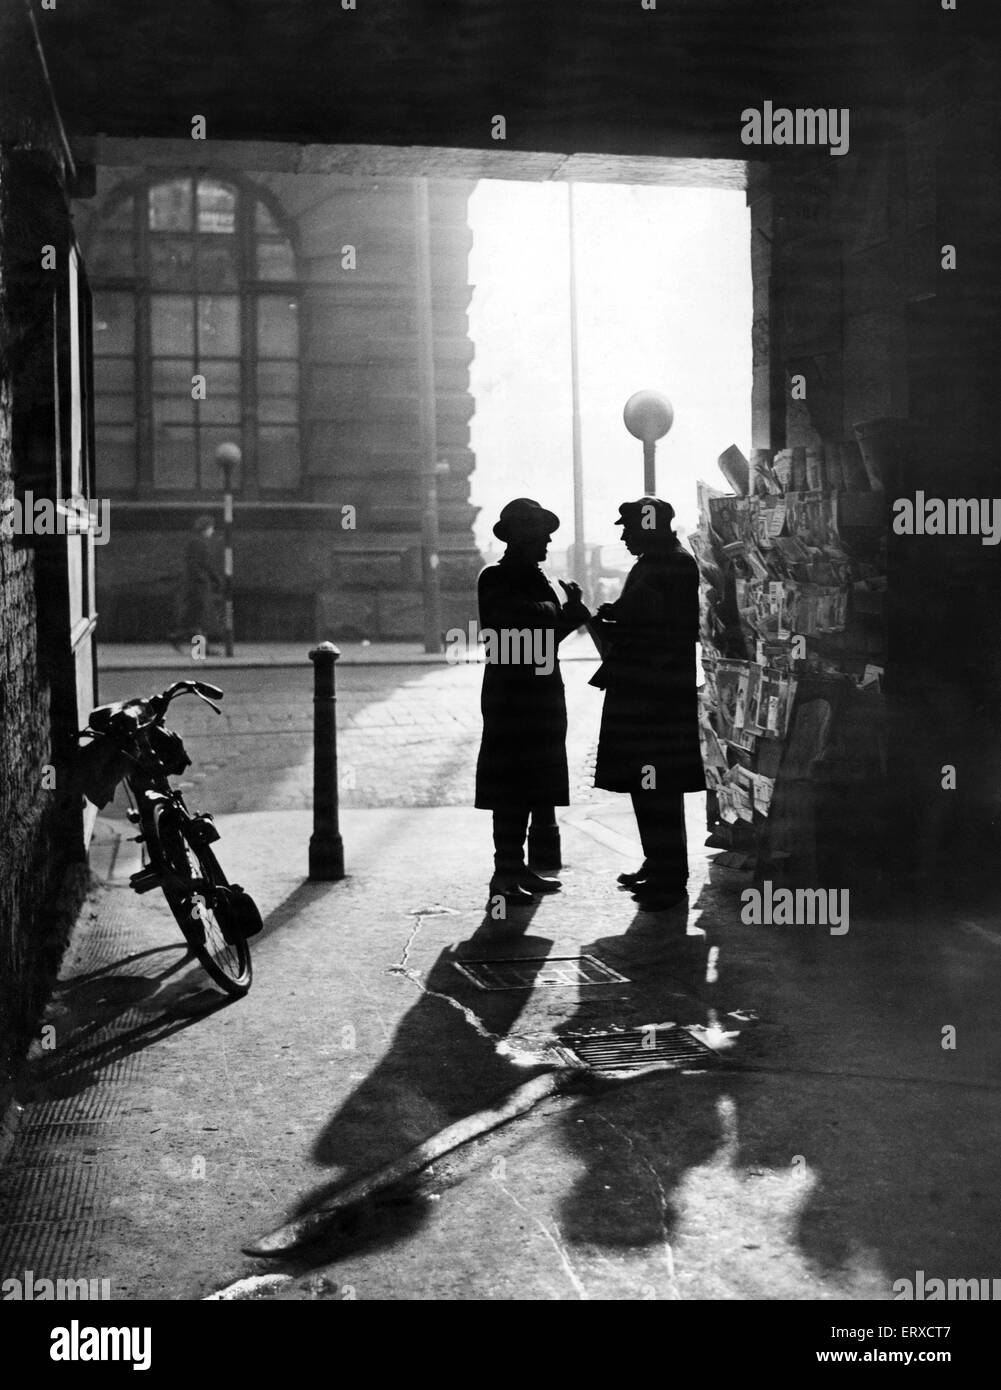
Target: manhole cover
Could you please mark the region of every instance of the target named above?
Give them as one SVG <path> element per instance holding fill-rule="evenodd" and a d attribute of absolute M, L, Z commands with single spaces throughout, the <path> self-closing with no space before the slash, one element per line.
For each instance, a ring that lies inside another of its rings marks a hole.
<path fill-rule="evenodd" d="M 559 1048 L 574 1060 L 594 1070 L 627 1070 L 644 1068 L 655 1064 L 682 1067 L 708 1066 L 718 1060 L 718 1055 L 684 1027 L 650 1026 L 616 1032 L 565 1035 L 559 1039 Z"/>
<path fill-rule="evenodd" d="M 601 985 L 615 983 L 629 983 L 628 979 L 591 955 L 576 956 L 452 961 L 456 969 L 482 990 L 528 990 L 543 986 Z"/>

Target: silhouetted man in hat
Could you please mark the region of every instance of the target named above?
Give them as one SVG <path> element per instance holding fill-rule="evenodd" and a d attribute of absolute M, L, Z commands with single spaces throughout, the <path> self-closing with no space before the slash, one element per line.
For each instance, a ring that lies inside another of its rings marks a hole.
<path fill-rule="evenodd" d="M 482 570 L 478 582 L 479 622 L 487 656 L 482 689 L 483 732 L 477 765 L 475 806 L 493 811 L 495 866 L 489 892 L 513 904 L 530 904 L 533 893 L 554 891 L 562 885 L 556 880 L 544 878 L 526 865 L 525 846 L 531 816 L 533 827 L 528 846 L 535 862 L 532 840 L 538 834 L 540 849 L 558 855 L 558 840 L 553 807 L 570 803 L 566 746 L 567 718 L 563 682 L 558 659 L 558 643 L 590 618 L 577 584 L 562 584 L 567 600 L 564 605 L 539 567 L 546 557 L 551 534 L 559 527 L 559 518 L 532 499 L 518 498 L 505 506 L 493 531 L 508 547 L 500 561 Z"/>
<path fill-rule="evenodd" d="M 705 789 L 698 731 L 695 654 L 699 620 L 698 571 L 694 558 L 682 547 L 673 530 L 674 511 L 670 504 L 653 496 L 621 504 L 619 519 L 626 548 L 638 558 L 626 580 L 619 600 L 598 608 L 596 629 L 602 645 L 602 664 L 590 683 L 605 691 L 596 763 L 595 786 L 631 795 L 645 858 L 638 872 L 619 875 L 620 882 L 633 889 L 640 906 L 651 911 L 668 907 L 684 898 L 688 874 L 683 793 Z"/>

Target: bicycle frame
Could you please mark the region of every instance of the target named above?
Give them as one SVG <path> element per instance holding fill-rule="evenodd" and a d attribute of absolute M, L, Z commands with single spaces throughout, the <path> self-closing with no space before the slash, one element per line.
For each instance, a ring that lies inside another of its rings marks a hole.
<path fill-rule="evenodd" d="M 139 895 L 160 888 L 190 948 L 217 985 L 234 998 L 242 996 L 250 987 L 253 969 L 246 938 L 264 929 L 258 906 L 240 885 L 230 883 L 210 847 L 220 837 L 210 813 L 190 812 L 181 789 L 172 787 L 169 778 L 180 775 L 191 763 L 179 734 L 165 726 L 166 712 L 175 695 L 192 692 L 220 713 L 210 696 L 221 698 L 222 691 L 198 681 L 180 681 L 159 695 L 116 703 L 92 711 L 89 726 L 82 732 L 107 746 L 110 771 L 104 780 L 105 760 L 99 756 L 96 762 L 97 790 L 107 803 L 117 785 L 124 782 L 129 808 L 126 818 L 140 831 L 135 838 L 142 846 L 142 867 L 130 876 L 129 884 Z"/>

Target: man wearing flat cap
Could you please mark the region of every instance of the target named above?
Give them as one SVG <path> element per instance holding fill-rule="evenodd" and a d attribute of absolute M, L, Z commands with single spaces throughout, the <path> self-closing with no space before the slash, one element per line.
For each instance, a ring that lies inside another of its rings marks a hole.
<path fill-rule="evenodd" d="M 605 691 L 595 771 L 595 787 L 631 795 L 645 858 L 639 871 L 618 876 L 646 911 L 672 907 L 685 897 L 688 872 L 683 793 L 705 789 L 698 731 L 695 655 L 699 619 L 698 570 L 694 558 L 682 547 L 673 530 L 674 509 L 664 500 L 650 496 L 620 505 L 618 521 L 627 550 L 638 557 L 616 602 L 600 606 L 593 627 L 602 649 L 602 664 L 590 683 Z"/>
<path fill-rule="evenodd" d="M 563 682 L 557 655 L 559 641 L 590 619 L 578 585 L 561 583 L 567 601 L 563 603 L 540 568 L 560 519 L 531 498 L 518 498 L 504 506 L 493 533 L 507 545 L 502 559 L 481 572 L 478 582 L 480 632 L 489 637 L 481 700 L 483 731 L 476 772 L 475 807 L 492 810 L 495 866 L 489 892 L 511 904 L 531 904 L 533 893 L 556 891 L 559 881 L 543 877 L 525 862 L 526 835 L 532 864 L 559 867 L 559 841 L 553 807 L 570 804 L 566 749 L 567 717 Z"/>

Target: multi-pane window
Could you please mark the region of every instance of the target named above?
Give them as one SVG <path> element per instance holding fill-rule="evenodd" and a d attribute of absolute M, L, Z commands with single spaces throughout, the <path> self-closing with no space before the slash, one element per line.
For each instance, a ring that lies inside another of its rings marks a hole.
<path fill-rule="evenodd" d="M 122 191 L 106 211 L 91 259 L 95 290 L 95 371 L 98 478 L 104 488 L 183 494 L 218 491 L 221 475 L 213 456 L 220 442 L 241 444 L 251 478 L 233 477 L 238 490 L 249 481 L 265 492 L 296 489 L 300 477 L 298 411 L 298 306 L 293 248 L 263 202 L 252 191 L 217 178 L 192 175 Z"/>

